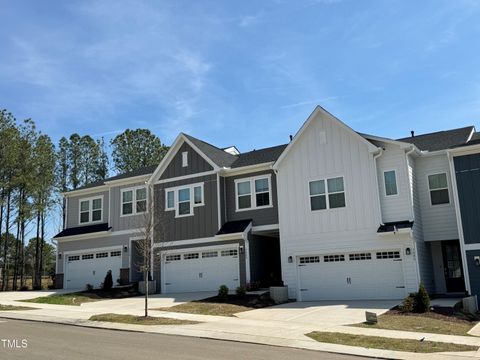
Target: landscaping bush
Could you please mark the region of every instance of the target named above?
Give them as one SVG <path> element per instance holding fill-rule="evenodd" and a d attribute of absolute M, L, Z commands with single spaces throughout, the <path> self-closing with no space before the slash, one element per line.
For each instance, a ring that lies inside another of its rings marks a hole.
<path fill-rule="evenodd" d="M 104 290 L 108 291 L 112 289 L 113 285 L 113 281 L 111 269 L 110 271 L 109 269 L 105 277 L 103 285 L 103 290 Z"/>
<path fill-rule="evenodd" d="M 415 294 L 409 294 L 403 301 L 401 305 L 399 306 L 399 310 L 404 313 L 410 313 L 414 311 L 415 299 Z"/>
<path fill-rule="evenodd" d="M 258 291 L 260 288 L 260 283 L 258 282 L 250 282 L 252 283 L 247 283 L 246 290 L 249 291 Z"/>
<path fill-rule="evenodd" d="M 86 288 L 85 286 L 87 292 L 89 292 L 93 291 L 93 287 L 94 288 L 92 284 L 86 284 Z"/>
<path fill-rule="evenodd" d="M 226 285 L 222 285 L 219 287 L 218 294 L 218 298 L 222 300 L 227 300 L 229 291 L 229 289 Z"/>
<path fill-rule="evenodd" d="M 424 313 L 429 311 L 430 307 L 430 299 L 428 293 L 423 284 L 424 283 L 420 283 L 418 292 L 417 292 L 415 296 L 414 307 L 414 311 L 418 313 Z"/>
<path fill-rule="evenodd" d="M 246 290 L 245 287 L 241 286 L 240 286 L 236 288 L 236 293 L 238 297 L 243 298 L 244 298 L 246 294 Z"/>

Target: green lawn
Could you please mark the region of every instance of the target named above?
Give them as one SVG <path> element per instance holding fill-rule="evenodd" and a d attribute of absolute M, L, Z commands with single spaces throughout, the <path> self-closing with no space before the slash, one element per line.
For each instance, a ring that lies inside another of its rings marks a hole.
<path fill-rule="evenodd" d="M 475 351 L 479 348 L 473 346 L 444 343 L 429 341 L 424 341 L 404 339 L 396 339 L 372 336 L 368 336 L 356 335 L 332 332 L 313 332 L 305 335 L 319 342 L 345 345 L 377 349 L 401 351 L 419 353 L 448 352 Z"/>
<path fill-rule="evenodd" d="M 196 301 L 186 303 L 182 304 L 171 307 L 153 309 L 155 310 L 195 314 L 205 315 L 226 316 L 233 316 L 233 314 L 245 311 L 251 310 L 253 308 L 234 304 L 224 303 L 219 303 Z"/>
<path fill-rule="evenodd" d="M 397 330 L 442 334 L 453 335 L 468 335 L 467 333 L 477 322 L 461 321 L 454 319 L 449 320 L 445 316 L 445 319 L 432 318 L 427 316 L 405 315 L 395 315 L 385 314 L 378 317 L 378 324 L 372 324 L 363 323 L 351 325 L 353 326 L 378 329 Z"/>
<path fill-rule="evenodd" d="M 71 305 L 78 306 L 84 303 L 98 301 L 102 299 L 98 295 L 94 294 L 84 293 L 70 293 L 66 294 L 56 294 L 48 296 L 33 298 L 35 299 L 21 300 L 25 302 L 36 303 L 51 304 L 66 305 Z"/>
<path fill-rule="evenodd" d="M 198 324 L 199 322 L 184 320 L 166 318 L 158 317 L 148 317 L 128 315 L 124 315 L 109 313 L 105 314 L 95 315 L 88 320 L 97 321 L 110 322 L 130 324 L 141 325 L 187 325 Z"/>
<path fill-rule="evenodd" d="M 7 305 L 1 305 L 0 303 L 0 311 L 5 311 L 22 310 L 32 310 L 36 308 L 28 307 L 19 306 Z"/>

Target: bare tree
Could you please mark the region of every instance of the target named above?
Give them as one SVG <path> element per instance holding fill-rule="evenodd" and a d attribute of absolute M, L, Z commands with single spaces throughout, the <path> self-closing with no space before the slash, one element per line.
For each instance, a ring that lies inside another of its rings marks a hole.
<path fill-rule="evenodd" d="M 143 212 L 140 230 L 138 232 L 138 236 L 139 240 L 134 241 L 134 245 L 136 250 L 140 256 L 139 260 L 134 260 L 134 264 L 139 272 L 143 273 L 143 277 L 145 284 L 145 317 L 148 316 L 149 281 L 153 271 L 158 270 L 155 266 L 160 263 L 161 259 L 162 248 L 168 247 L 168 242 L 154 242 L 154 234 L 165 234 L 166 218 L 161 214 L 155 214 L 154 193 L 154 187 L 151 183 L 146 183 L 146 189 L 145 200 L 138 200 L 138 193 L 136 197 L 137 201 L 134 205 L 137 212 Z"/>

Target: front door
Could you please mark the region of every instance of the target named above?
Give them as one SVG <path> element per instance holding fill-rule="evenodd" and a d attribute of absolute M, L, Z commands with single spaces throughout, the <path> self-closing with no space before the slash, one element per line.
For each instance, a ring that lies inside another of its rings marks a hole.
<path fill-rule="evenodd" d="M 465 284 L 463 274 L 462 264 L 459 243 L 458 241 L 443 241 L 442 244 L 443 254 L 444 270 L 446 286 L 447 292 L 465 292 Z"/>

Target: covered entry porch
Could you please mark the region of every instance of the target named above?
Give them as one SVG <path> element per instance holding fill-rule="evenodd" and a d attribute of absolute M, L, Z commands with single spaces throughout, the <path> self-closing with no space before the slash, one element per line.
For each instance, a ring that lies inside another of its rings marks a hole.
<path fill-rule="evenodd" d="M 464 295 L 466 290 L 465 285 L 464 271 L 462 263 L 460 245 L 459 240 L 447 240 L 445 241 L 434 241 L 430 242 L 430 249 L 432 257 L 432 261 L 435 289 L 435 294 L 442 296 L 453 296 Z"/>

